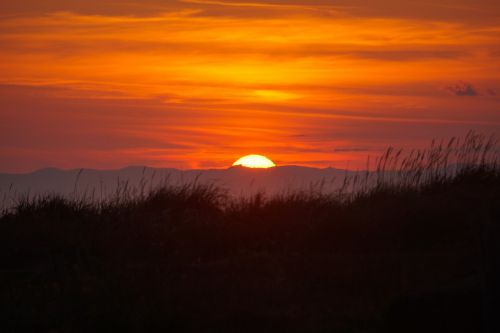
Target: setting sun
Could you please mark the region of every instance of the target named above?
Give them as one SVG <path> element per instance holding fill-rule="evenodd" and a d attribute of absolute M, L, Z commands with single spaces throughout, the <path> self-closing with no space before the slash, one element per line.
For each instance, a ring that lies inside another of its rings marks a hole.
<path fill-rule="evenodd" d="M 235 162 L 234 161 L 233 166 L 242 166 L 250 168 L 269 168 L 277 166 L 268 158 L 264 156 L 260 155 L 248 155 L 243 157 L 242 157 Z"/>

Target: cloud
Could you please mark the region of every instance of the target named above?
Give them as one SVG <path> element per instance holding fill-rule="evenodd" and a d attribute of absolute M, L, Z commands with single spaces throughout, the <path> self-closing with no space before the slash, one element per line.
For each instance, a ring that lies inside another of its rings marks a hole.
<path fill-rule="evenodd" d="M 459 96 L 469 96 L 473 97 L 479 95 L 479 93 L 474 86 L 470 83 L 461 81 L 461 82 L 457 83 L 457 84 L 446 87 L 446 90 L 454 95 Z"/>
<path fill-rule="evenodd" d="M 360 147 L 339 147 L 334 149 L 334 152 L 341 153 L 347 153 L 352 152 L 350 153 L 357 152 L 366 152 L 373 151 L 373 149 L 372 148 Z"/>
<path fill-rule="evenodd" d="M 321 4 L 314 4 L 304 3 L 302 4 L 298 3 L 280 2 L 276 3 L 264 2 L 250 2 L 252 1 L 244 2 L 225 1 L 203 0 L 179 0 L 179 2 L 194 4 L 205 5 L 223 6 L 232 7 L 247 7 L 266 8 L 289 9 L 308 10 L 329 9 L 336 10 L 338 7 Z"/>
<path fill-rule="evenodd" d="M 479 96 L 490 96 L 492 97 L 497 96 L 497 92 L 491 88 L 477 89 L 475 86 L 468 82 L 461 81 L 456 84 L 448 86 L 445 89 L 450 93 L 456 96 L 468 96 L 472 97 Z"/>
<path fill-rule="evenodd" d="M 441 0 L 439 4 L 431 1 L 397 0 L 252 0 L 231 1 L 225 0 L 124 0 L 111 2 L 96 0 L 75 0 L 71 1 L 51 0 L 19 0 L 15 1 L 0 1 L 0 17 L 35 16 L 53 12 L 68 11 L 89 14 L 105 15 L 148 16 L 163 12 L 175 11 L 180 9 L 193 8 L 202 9 L 203 15 L 214 16 L 246 17 L 254 15 L 260 17 L 277 14 L 289 14 L 302 15 L 306 13 L 322 16 L 332 16 L 343 15 L 361 18 L 390 18 L 413 19 L 431 21 L 465 22 L 483 25 L 487 23 L 497 24 L 499 16 L 500 3 L 496 0 Z"/>

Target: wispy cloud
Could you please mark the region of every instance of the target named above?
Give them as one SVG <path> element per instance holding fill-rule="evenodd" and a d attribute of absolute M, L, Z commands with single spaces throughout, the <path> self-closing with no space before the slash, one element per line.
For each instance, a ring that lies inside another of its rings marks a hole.
<path fill-rule="evenodd" d="M 477 89 L 472 83 L 461 81 L 457 83 L 446 87 L 446 90 L 452 94 L 458 96 L 467 96 L 471 97 L 480 96 L 496 96 L 496 91 L 491 88 L 485 88 L 481 90 Z"/>
<path fill-rule="evenodd" d="M 478 96 L 479 94 L 475 87 L 470 83 L 462 81 L 456 84 L 446 87 L 447 90 L 454 95 L 459 96 Z"/>
<path fill-rule="evenodd" d="M 349 152 L 367 152 L 375 150 L 373 148 L 361 147 L 336 147 L 338 148 L 334 148 L 334 152 L 338 152 L 342 153 Z"/>

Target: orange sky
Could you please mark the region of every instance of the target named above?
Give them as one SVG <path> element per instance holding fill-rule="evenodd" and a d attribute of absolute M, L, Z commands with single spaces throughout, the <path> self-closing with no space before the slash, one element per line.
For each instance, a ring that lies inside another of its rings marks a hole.
<path fill-rule="evenodd" d="M 239 156 L 254 153 L 266 155 L 279 164 L 296 164 L 323 167 L 362 167 L 368 155 L 376 155 L 387 146 L 418 147 L 432 139 L 465 134 L 469 129 L 500 134 L 500 1 L 494 0 L 421 1 L 391 0 L 310 1 L 302 0 L 263 1 L 187 0 L 181 1 L 147 0 L 104 1 L 19 0 L 0 4 L 0 171 L 20 172 L 48 166 L 110 168 L 137 165 L 189 168 L 229 167 Z"/>

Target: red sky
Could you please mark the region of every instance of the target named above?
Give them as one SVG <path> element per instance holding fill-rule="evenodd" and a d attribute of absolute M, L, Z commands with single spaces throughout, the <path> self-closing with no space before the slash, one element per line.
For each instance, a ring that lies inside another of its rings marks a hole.
<path fill-rule="evenodd" d="M 500 135 L 500 4 L 498 0 L 391 1 L 371 0 L 328 1 L 302 0 L 263 1 L 187 0 L 182 1 L 148 0 L 104 1 L 99 0 L 19 0 L 0 2 L 0 172 L 23 172 L 49 166 L 65 168 L 114 168 L 133 165 L 191 168 L 229 167 L 239 156 L 254 153 L 266 155 L 279 164 L 296 164 L 321 167 L 363 166 L 368 155 L 376 155 L 387 146 L 420 147 L 432 139 L 461 135 L 471 129 Z"/>

